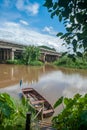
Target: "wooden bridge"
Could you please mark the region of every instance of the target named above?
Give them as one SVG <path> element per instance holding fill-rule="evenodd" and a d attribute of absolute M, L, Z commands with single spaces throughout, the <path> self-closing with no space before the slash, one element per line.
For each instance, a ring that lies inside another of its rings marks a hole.
<path fill-rule="evenodd" d="M 22 53 L 24 49 L 25 45 L 13 43 L 4 41 L 0 41 L 0 62 L 4 62 L 9 59 L 14 60 L 15 57 L 20 57 L 20 56 Z M 45 61 L 50 62 L 54 61 L 60 57 L 60 54 L 58 52 L 46 49 L 42 48 L 40 48 L 40 54 L 41 52 L 40 60 L 44 62 L 47 62 Z"/>

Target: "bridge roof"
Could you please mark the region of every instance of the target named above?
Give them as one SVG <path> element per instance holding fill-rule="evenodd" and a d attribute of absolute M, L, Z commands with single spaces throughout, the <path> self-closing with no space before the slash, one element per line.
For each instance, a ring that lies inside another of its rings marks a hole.
<path fill-rule="evenodd" d="M 0 48 L 10 48 L 8 49 L 14 48 L 18 49 L 23 50 L 24 46 L 25 47 L 29 45 L 25 45 L 11 42 L 12 41 L 3 41 L 5 40 L 1 41 L 0 39 Z M 40 47 L 41 53 L 51 54 L 54 55 L 59 55 L 61 54 L 57 52 L 49 49 L 41 48 Z"/>
<path fill-rule="evenodd" d="M 8 41 L 0 40 L 0 45 L 6 46 L 6 45 L 15 47 L 14 46 L 24 47 L 26 45 L 15 43 L 14 43 L 10 41 Z"/>

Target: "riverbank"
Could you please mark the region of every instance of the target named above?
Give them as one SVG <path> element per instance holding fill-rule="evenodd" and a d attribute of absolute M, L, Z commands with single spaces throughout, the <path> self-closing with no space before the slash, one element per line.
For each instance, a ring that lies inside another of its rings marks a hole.
<path fill-rule="evenodd" d="M 20 86 L 20 84 L 18 84 L 16 85 L 10 86 L 3 88 L 0 89 L 0 93 L 6 93 L 10 95 L 15 102 L 16 100 L 16 104 L 17 102 L 19 105 L 19 103 L 21 100 L 20 101 L 22 93 Z M 44 118 L 42 122 L 42 126 L 41 124 L 35 124 L 38 125 L 38 126 L 37 130 L 39 130 L 39 126 L 40 127 L 40 130 L 47 130 L 47 129 L 51 130 L 55 130 L 55 129 L 51 127 L 53 126 L 49 126 L 52 124 L 51 119 L 52 121 L 52 117 L 48 118 Z M 26 87 L 24 88 L 28 87 L 28 84 L 24 83 L 22 85 L 23 88 Z M 37 126 L 33 127 L 36 128 L 36 127 Z M 44 122 L 44 127 L 43 125 Z M 32 114 L 32 111 L 31 112 Z M 39 122 L 39 121 L 38 120 L 38 122 Z M 34 129 L 33 128 L 33 130 L 34 130 Z"/>

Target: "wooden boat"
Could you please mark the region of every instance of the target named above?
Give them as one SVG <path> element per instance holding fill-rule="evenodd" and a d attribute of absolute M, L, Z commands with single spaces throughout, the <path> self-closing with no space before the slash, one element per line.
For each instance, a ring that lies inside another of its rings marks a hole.
<path fill-rule="evenodd" d="M 38 113 L 41 109 L 42 107 L 42 112 L 41 110 L 43 118 L 46 118 L 52 116 L 54 112 L 54 110 L 49 102 L 34 89 L 32 88 L 24 88 L 23 87 L 22 92 L 25 97 L 30 99 L 31 106 L 32 104 Z"/>

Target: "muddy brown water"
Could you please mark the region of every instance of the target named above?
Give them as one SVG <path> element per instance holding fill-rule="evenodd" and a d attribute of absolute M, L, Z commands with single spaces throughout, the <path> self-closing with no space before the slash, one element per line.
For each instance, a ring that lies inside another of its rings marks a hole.
<path fill-rule="evenodd" d="M 78 93 L 83 94 L 87 93 L 87 70 L 67 69 L 69 68 L 60 68 L 53 66 L 49 65 L 45 65 L 41 67 L 35 67 L 20 65 L 14 65 L 0 64 L 0 92 L 7 92 L 16 97 L 20 91 L 20 80 L 24 81 L 23 82 L 22 87 L 32 87 L 35 89 L 43 96 L 53 105 L 55 102 L 60 96 L 73 97 L 74 94 Z M 55 110 L 55 114 L 59 112 L 62 107 L 62 105 L 60 108 Z"/>

